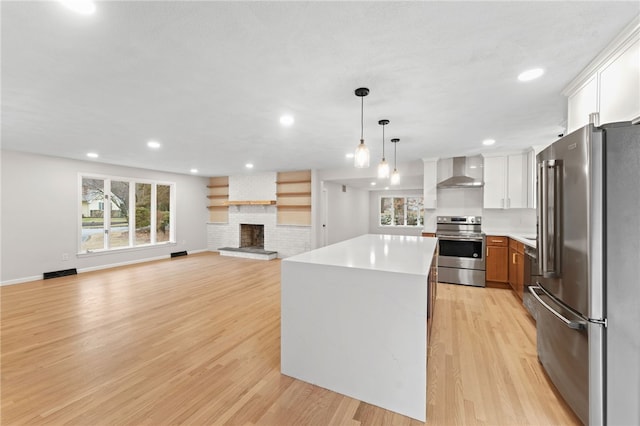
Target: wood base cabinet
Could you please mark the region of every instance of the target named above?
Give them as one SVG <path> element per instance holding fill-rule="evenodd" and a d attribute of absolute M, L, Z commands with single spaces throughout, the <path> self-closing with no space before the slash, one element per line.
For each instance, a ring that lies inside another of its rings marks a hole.
<path fill-rule="evenodd" d="M 524 271 L 524 263 L 525 259 L 524 252 L 524 244 L 510 238 L 509 247 L 509 283 L 514 292 L 515 292 L 521 300 L 523 297 Z"/>
<path fill-rule="evenodd" d="M 509 238 L 502 236 L 486 236 L 486 282 L 505 283 L 509 283 L 509 272 L 508 253 L 509 249 L 508 244 Z"/>

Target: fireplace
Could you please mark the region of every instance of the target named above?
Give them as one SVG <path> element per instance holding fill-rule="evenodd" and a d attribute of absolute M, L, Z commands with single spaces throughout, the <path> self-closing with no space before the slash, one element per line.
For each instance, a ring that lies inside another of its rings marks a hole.
<path fill-rule="evenodd" d="M 248 224 L 240 224 L 240 248 L 253 248 L 264 249 L 264 225 Z"/>

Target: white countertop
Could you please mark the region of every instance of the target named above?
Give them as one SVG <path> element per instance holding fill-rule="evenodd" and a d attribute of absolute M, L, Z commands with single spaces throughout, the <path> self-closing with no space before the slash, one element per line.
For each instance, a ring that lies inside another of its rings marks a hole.
<path fill-rule="evenodd" d="M 437 239 L 427 237 L 371 234 L 368 234 L 283 259 L 283 262 L 297 262 L 329 265 L 343 267 L 405 273 L 412 274 L 428 275 L 432 257 L 436 249 Z"/>

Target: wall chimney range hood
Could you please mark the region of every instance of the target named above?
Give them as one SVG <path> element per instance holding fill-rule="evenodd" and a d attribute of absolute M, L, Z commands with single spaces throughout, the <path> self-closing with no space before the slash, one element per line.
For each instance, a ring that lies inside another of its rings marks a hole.
<path fill-rule="evenodd" d="M 466 157 L 453 157 L 453 176 L 442 181 L 437 184 L 437 189 L 460 188 L 480 188 L 484 186 L 484 182 L 482 181 L 466 175 Z"/>

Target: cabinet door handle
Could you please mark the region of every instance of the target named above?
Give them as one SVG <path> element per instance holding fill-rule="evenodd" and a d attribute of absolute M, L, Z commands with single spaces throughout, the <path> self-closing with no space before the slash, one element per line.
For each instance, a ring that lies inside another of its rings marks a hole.
<path fill-rule="evenodd" d="M 512 263 L 515 264 L 516 264 L 516 253 L 513 253 L 512 256 Z"/>
<path fill-rule="evenodd" d="M 486 256 L 488 259 L 489 255 L 489 247 L 487 247 L 486 252 Z"/>

